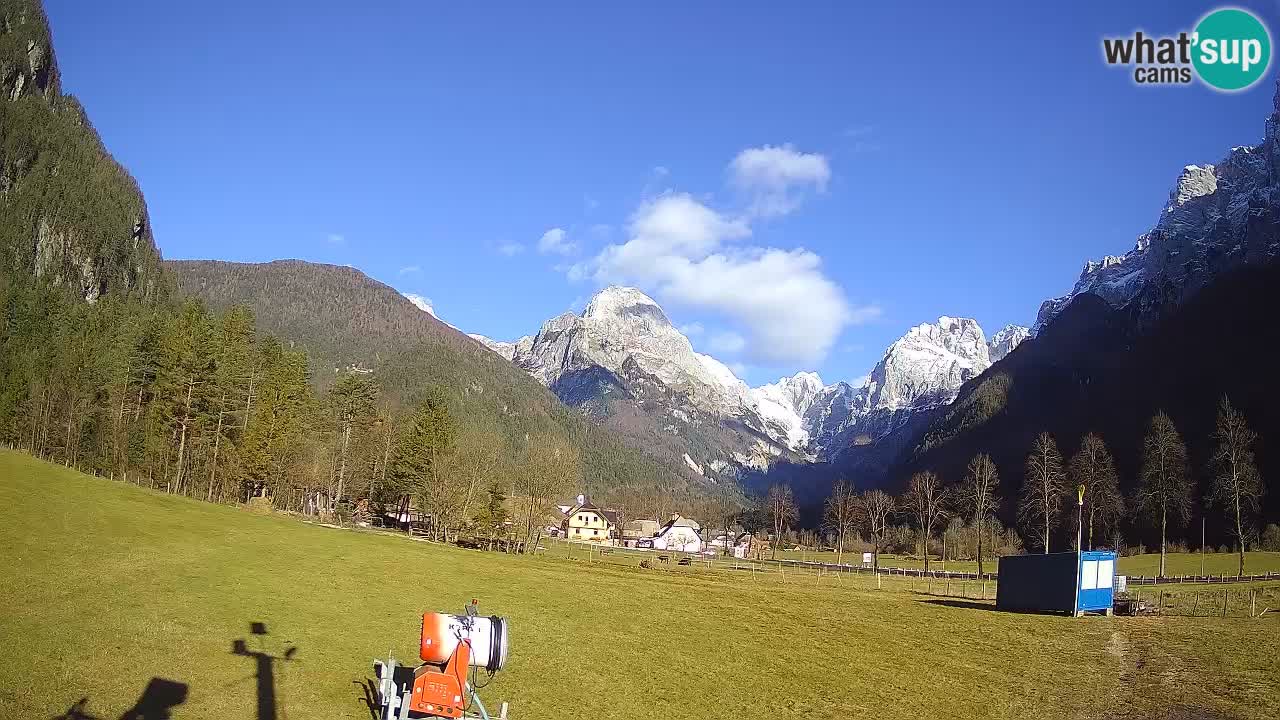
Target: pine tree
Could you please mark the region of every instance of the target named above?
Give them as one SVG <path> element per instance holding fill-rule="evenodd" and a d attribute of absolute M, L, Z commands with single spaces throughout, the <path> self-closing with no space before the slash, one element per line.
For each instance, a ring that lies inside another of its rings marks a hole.
<path fill-rule="evenodd" d="M 340 500 L 345 497 L 345 486 L 352 435 L 362 433 L 372 426 L 377 416 L 377 403 L 379 388 L 376 381 L 368 375 L 347 372 L 329 389 L 328 400 L 339 440 L 338 455 L 339 464 L 336 496 Z"/>
<path fill-rule="evenodd" d="M 431 513 L 437 521 L 435 531 L 440 532 L 440 519 L 448 512 L 452 499 L 447 496 L 442 481 L 441 466 L 445 456 L 453 448 L 456 432 L 455 423 L 447 407 L 438 394 L 430 393 L 403 426 L 392 466 L 392 478 L 400 490 L 417 498 L 421 508 Z"/>

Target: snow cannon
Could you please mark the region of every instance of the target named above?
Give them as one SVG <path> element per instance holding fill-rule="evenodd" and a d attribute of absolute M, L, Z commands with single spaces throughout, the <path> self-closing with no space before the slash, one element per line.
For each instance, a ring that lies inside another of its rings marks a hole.
<path fill-rule="evenodd" d="M 405 720 L 412 718 L 491 719 L 476 693 L 478 672 L 484 671 L 490 679 L 505 665 L 509 645 L 506 619 L 498 616 L 478 616 L 478 602 L 473 599 L 463 615 L 425 613 L 422 619 L 419 654 L 423 664 L 414 669 L 399 667 L 393 656 L 385 661 L 375 661 L 375 670 L 379 680 L 377 698 L 383 720 Z M 499 718 L 506 718 L 507 704 L 503 703 Z"/>
<path fill-rule="evenodd" d="M 503 668 L 506 661 L 508 646 L 507 624 L 505 619 L 497 616 L 486 617 L 437 613 L 427 613 L 423 615 L 420 648 L 420 658 L 425 663 L 444 665 L 452 658 L 466 656 L 466 665 L 484 669 L 492 674 Z"/>

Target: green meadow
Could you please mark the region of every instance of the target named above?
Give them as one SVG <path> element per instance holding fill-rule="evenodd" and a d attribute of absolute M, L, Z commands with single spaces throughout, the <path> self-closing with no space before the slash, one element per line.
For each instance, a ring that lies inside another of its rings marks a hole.
<path fill-rule="evenodd" d="M 232 648 L 289 659 L 273 661 L 272 709 L 284 720 L 370 718 L 363 697 L 374 657 L 414 659 L 422 611 L 458 612 L 474 596 L 482 611 L 510 618 L 512 647 L 508 666 L 481 692 L 487 706 L 510 702 L 510 718 L 525 718 L 1274 718 L 1280 716 L 1280 614 L 1248 617 L 1073 618 L 996 612 L 990 602 L 933 596 L 903 582 L 876 583 L 869 575 L 844 577 L 742 571 L 704 564 L 646 569 L 622 556 L 604 562 L 568 552 L 529 558 L 437 545 L 385 533 L 342 530 L 171 496 L 85 475 L 5 451 L 0 465 L 0 718 L 90 717 L 114 720 L 131 710 L 154 677 L 187 686 L 180 703 L 166 710 L 174 718 L 252 719 L 260 715 L 254 659 Z M 266 634 L 251 634 L 251 623 L 261 623 Z"/>

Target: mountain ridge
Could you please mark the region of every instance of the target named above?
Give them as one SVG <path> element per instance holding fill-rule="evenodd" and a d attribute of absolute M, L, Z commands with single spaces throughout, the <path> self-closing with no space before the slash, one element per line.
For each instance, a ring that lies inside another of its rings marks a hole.
<path fill-rule="evenodd" d="M 444 391 L 452 407 L 499 425 L 509 437 L 518 439 L 531 432 L 554 432 L 573 441 L 583 454 L 586 489 L 602 492 L 629 485 L 654 485 L 664 476 L 678 478 L 692 493 L 710 493 L 708 485 L 679 458 L 645 455 L 640 448 L 629 447 L 569 409 L 540 384 L 473 339 L 413 304 L 399 292 L 351 267 L 285 259 L 262 264 L 204 260 L 169 260 L 164 263 L 179 291 L 219 311 L 243 304 L 254 311 L 259 327 L 307 353 L 316 371 L 315 384 L 323 387 L 352 368 L 373 373 L 394 402 L 406 407 L 414 406 L 431 387 Z"/>
<path fill-rule="evenodd" d="M 607 286 L 594 295 L 580 316 L 570 311 L 544 321 L 538 333 L 505 342 L 474 334 L 470 336 L 549 387 L 570 406 L 578 408 L 598 422 L 605 423 L 627 403 L 637 406 L 626 413 L 632 422 L 646 415 L 665 432 L 705 432 L 706 425 L 731 421 L 747 441 L 746 447 L 710 439 L 685 452 L 700 466 L 760 471 L 775 461 L 808 462 L 838 457 L 846 446 L 865 436 L 872 441 L 905 425 L 908 414 L 950 401 L 963 383 L 990 364 L 988 357 L 993 349 L 975 320 L 945 316 L 913 327 L 886 350 L 882 359 L 858 388 L 842 380 L 827 386 L 816 372 L 802 371 L 756 388 L 749 387 L 722 362 L 693 348 L 692 342 L 673 325 L 657 302 L 635 287 Z M 1008 326 L 1001 333 L 1002 352 L 1007 352 L 1028 336 L 1027 328 Z"/>

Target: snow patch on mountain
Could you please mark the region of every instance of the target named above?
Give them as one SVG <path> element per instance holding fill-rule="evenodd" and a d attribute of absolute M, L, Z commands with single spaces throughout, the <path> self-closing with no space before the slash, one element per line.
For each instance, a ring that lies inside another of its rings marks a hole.
<path fill-rule="evenodd" d="M 469 333 L 468 336 L 476 340 L 494 352 L 510 362 L 514 359 L 518 345 L 527 338 L 523 338 L 515 342 L 497 341 L 479 334 Z"/>
<path fill-rule="evenodd" d="M 697 474 L 701 476 L 705 474 L 701 466 L 691 458 L 689 454 L 685 453 L 683 456 L 684 461 L 689 468 Z"/>

